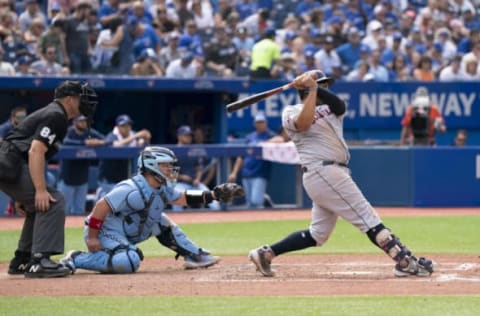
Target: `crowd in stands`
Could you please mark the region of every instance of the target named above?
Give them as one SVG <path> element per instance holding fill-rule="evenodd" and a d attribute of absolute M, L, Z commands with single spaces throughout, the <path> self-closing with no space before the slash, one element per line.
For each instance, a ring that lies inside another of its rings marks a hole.
<path fill-rule="evenodd" d="M 114 0 L 0 0 L 0 76 L 92 74 L 191 78 L 203 76 L 233 77 L 242 76 L 288 80 L 305 71 L 318 68 L 338 80 L 355 81 L 407 81 L 458 80 L 467 81 L 480 80 L 480 9 L 480 0 L 322 0 L 152 0 L 136 1 Z"/>

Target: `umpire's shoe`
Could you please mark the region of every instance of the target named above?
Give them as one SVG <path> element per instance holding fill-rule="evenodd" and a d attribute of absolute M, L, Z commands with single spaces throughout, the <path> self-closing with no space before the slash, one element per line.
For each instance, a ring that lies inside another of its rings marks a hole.
<path fill-rule="evenodd" d="M 31 255 L 30 252 L 22 252 L 17 250 L 16 252 L 15 250 L 15 257 L 11 260 L 9 265 L 8 274 L 13 275 L 23 275 L 26 271 L 29 263 L 31 259 Z"/>
<path fill-rule="evenodd" d="M 43 254 L 39 253 L 38 254 L 34 254 L 25 272 L 25 278 L 45 278 L 64 277 L 70 274 L 71 270 L 53 261 L 47 256 Z"/>
<path fill-rule="evenodd" d="M 394 271 L 395 276 L 400 277 L 414 276 L 425 277 L 430 276 L 434 271 L 434 264 L 431 260 L 421 257 L 417 259 L 415 256 L 406 257 L 408 264 L 406 267 L 402 267 L 398 262 L 396 265 Z"/>
<path fill-rule="evenodd" d="M 268 277 L 272 277 L 276 274 L 271 269 L 271 262 L 275 255 L 269 245 L 266 245 L 259 248 L 250 251 L 248 256 L 250 260 L 254 263 L 260 273 L 264 276 Z"/>

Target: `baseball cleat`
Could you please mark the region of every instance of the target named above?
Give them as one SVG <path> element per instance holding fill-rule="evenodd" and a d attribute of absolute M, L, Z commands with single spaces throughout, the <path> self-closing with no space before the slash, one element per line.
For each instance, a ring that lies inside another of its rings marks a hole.
<path fill-rule="evenodd" d="M 68 268 L 71 272 L 71 274 L 74 274 L 76 270 L 76 267 L 74 261 L 74 257 L 83 252 L 80 251 L 72 250 L 70 251 L 69 251 L 65 257 L 60 260 L 60 264 L 64 267 Z"/>
<path fill-rule="evenodd" d="M 431 260 L 421 257 L 417 259 L 415 256 L 407 257 L 408 264 L 406 267 L 402 267 L 397 263 L 394 269 L 394 273 L 396 277 L 403 277 L 412 276 L 427 277 L 431 275 L 434 271 L 434 264 Z"/>
<path fill-rule="evenodd" d="M 62 265 L 55 262 L 51 260 L 47 257 L 34 257 L 29 264 L 25 273 L 25 278 L 46 278 L 65 277 L 71 273 L 70 269 L 67 268 Z"/>
<path fill-rule="evenodd" d="M 258 271 L 264 276 L 268 277 L 272 277 L 276 274 L 271 269 L 271 261 L 274 256 L 273 252 L 269 246 L 266 245 L 259 248 L 250 251 L 248 257 L 255 265 Z"/>
<path fill-rule="evenodd" d="M 184 261 L 183 267 L 188 270 L 189 269 L 207 268 L 216 264 L 220 261 L 220 257 L 216 256 L 213 256 L 206 252 L 202 251 L 200 255 L 190 256 L 186 256 L 184 257 L 185 263 Z"/>

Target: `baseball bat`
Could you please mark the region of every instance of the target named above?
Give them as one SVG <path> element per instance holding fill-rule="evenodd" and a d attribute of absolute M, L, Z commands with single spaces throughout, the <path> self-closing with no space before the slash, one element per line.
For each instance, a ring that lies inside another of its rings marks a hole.
<path fill-rule="evenodd" d="M 284 85 L 273 89 L 258 93 L 253 95 L 231 103 L 227 104 L 226 107 L 228 114 L 233 112 L 249 106 L 262 100 L 291 88 L 293 86 L 293 82 Z"/>

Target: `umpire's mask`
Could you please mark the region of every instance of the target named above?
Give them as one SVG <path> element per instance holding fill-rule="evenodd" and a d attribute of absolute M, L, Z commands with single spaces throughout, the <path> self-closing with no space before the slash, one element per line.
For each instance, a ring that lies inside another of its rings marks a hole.
<path fill-rule="evenodd" d="M 79 96 L 80 99 L 79 104 L 79 112 L 87 118 L 88 125 L 90 126 L 92 123 L 98 101 L 97 95 L 93 88 L 86 82 L 66 80 L 59 85 L 55 90 L 54 98 L 57 99 L 63 98 L 67 96 Z"/>

